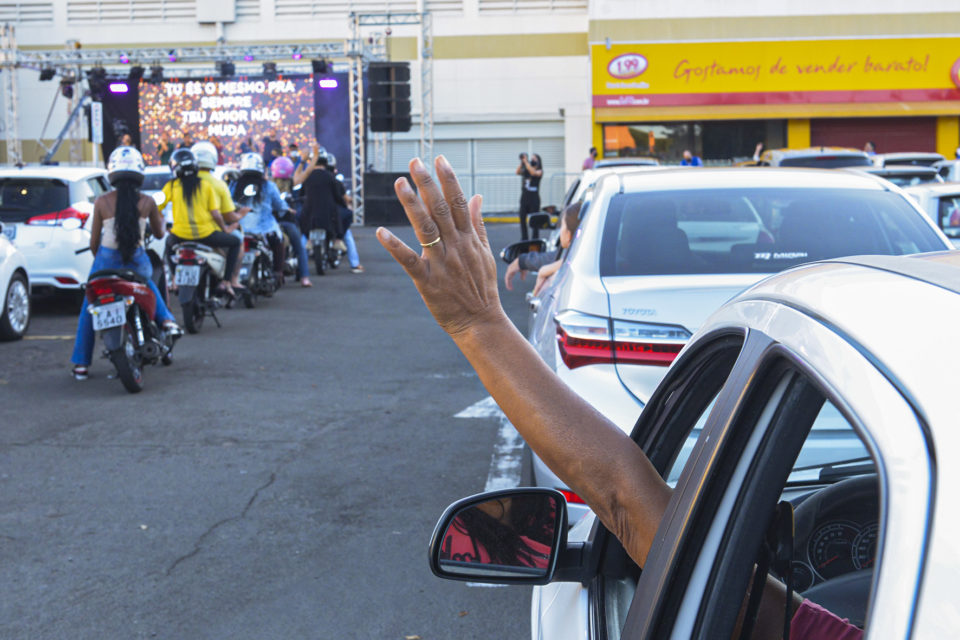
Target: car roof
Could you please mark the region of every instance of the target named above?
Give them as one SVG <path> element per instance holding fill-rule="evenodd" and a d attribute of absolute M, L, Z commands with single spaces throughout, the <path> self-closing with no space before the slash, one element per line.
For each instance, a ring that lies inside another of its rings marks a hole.
<path fill-rule="evenodd" d="M 857 149 L 842 147 L 832 147 L 822 146 L 820 147 L 812 147 L 800 149 L 786 149 L 788 148 L 772 149 L 764 152 L 764 154 L 776 155 L 784 157 L 814 156 L 821 155 L 828 155 L 835 156 L 839 155 L 860 156 L 866 156 L 866 153 Z"/>
<path fill-rule="evenodd" d="M 925 165 L 889 165 L 881 167 L 875 166 L 855 167 L 848 168 L 848 170 L 855 171 L 860 171 L 877 175 L 900 175 L 904 174 L 913 175 L 927 175 L 934 176 L 939 174 L 934 167 Z"/>
<path fill-rule="evenodd" d="M 921 185 L 916 185 L 904 188 L 904 191 L 911 194 L 923 192 L 932 194 L 938 196 L 960 194 L 960 183 L 949 183 L 932 183 Z"/>
<path fill-rule="evenodd" d="M 162 173 L 171 174 L 172 172 L 168 166 L 164 165 L 152 165 L 145 167 L 145 173 Z"/>
<path fill-rule="evenodd" d="M 624 158 L 612 158 L 599 160 L 594 164 L 594 168 L 600 168 L 637 165 L 642 166 L 651 166 L 660 164 L 656 158 L 632 157 Z"/>
<path fill-rule="evenodd" d="M 871 175 L 829 169 L 753 167 L 693 168 L 687 167 L 644 172 L 635 171 L 622 173 L 619 179 L 607 178 L 602 183 L 604 189 L 615 188 L 624 191 L 636 191 L 678 189 L 764 188 L 768 187 L 797 188 L 865 189 L 878 191 L 889 190 L 890 184 Z"/>
<path fill-rule="evenodd" d="M 884 161 L 891 160 L 907 160 L 911 159 L 932 160 L 941 160 L 945 159 L 943 155 L 935 152 L 893 152 L 891 153 L 878 154 Z"/>
<path fill-rule="evenodd" d="M 83 167 L 56 165 L 26 165 L 22 167 L 0 166 L 0 178 L 16 177 L 35 178 L 57 178 L 69 181 L 75 181 L 98 175 L 103 176 L 107 175 L 105 169 L 97 167 Z"/>

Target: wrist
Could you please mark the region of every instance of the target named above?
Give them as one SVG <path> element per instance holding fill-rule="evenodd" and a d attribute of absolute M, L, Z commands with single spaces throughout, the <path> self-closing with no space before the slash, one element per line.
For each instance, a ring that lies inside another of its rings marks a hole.
<path fill-rule="evenodd" d="M 497 344 L 511 333 L 519 334 L 514 325 L 506 315 L 502 308 L 498 307 L 483 314 L 474 315 L 469 322 L 458 328 L 452 327 L 445 327 L 445 329 L 460 349 L 466 352 L 474 348 L 489 349 L 490 345 Z"/>

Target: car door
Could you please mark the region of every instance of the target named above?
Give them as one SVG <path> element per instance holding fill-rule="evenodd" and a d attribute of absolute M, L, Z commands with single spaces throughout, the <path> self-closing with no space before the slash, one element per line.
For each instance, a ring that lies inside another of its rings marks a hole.
<path fill-rule="evenodd" d="M 874 536 L 876 560 L 860 586 L 870 590 L 865 624 L 884 629 L 886 637 L 907 637 L 912 621 L 910 604 L 916 601 L 930 501 L 930 455 L 915 414 L 888 376 L 839 334 L 798 311 L 772 303 L 749 302 L 733 308 L 730 314 L 763 318 L 763 330 L 751 328 L 734 367 L 713 401 L 703 432 L 684 467 L 632 599 L 622 627 L 623 638 L 729 638 L 737 628 L 768 529 L 778 502 L 784 497 L 794 464 L 826 402 L 836 408 L 871 453 L 879 510 Z M 656 467 L 665 475 L 684 435 L 669 432 L 670 421 L 656 420 L 657 412 L 669 416 L 685 399 L 659 390 L 643 413 L 649 417 L 646 432 L 636 434 Z M 897 468 L 897 488 L 892 488 L 888 468 Z M 671 384 L 684 388 L 683 379 L 671 374 Z"/>

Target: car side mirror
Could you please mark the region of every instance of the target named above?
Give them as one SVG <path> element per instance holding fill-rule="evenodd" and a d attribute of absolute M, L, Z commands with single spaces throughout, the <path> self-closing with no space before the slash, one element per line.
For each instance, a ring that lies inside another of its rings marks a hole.
<path fill-rule="evenodd" d="M 553 229 L 555 226 L 550 215 L 547 211 L 528 215 L 528 226 L 532 229 Z"/>
<path fill-rule="evenodd" d="M 430 542 L 430 568 L 436 576 L 447 579 L 464 580 L 483 583 L 544 585 L 553 580 L 562 549 L 566 548 L 567 515 L 565 498 L 554 489 L 534 488 L 517 488 L 485 493 L 461 500 L 448 507 L 438 522 Z"/>
<path fill-rule="evenodd" d="M 546 241 L 542 239 L 534 239 L 513 243 L 503 248 L 500 253 L 501 259 L 508 264 L 513 262 L 518 256 L 524 253 L 537 252 L 542 252 L 546 251 Z"/>

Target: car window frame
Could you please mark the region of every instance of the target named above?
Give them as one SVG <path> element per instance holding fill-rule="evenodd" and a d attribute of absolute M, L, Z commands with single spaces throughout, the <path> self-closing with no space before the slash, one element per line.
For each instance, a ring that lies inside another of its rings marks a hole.
<path fill-rule="evenodd" d="M 812 380 L 853 426 L 877 462 L 881 510 L 881 533 L 877 552 L 878 570 L 874 573 L 866 625 L 909 635 L 917 605 L 931 521 L 935 457 L 929 451 L 922 420 L 914 410 L 906 394 L 889 371 L 884 371 L 861 346 L 847 342 L 843 333 L 824 323 L 804 335 L 797 335 L 798 316 L 811 320 L 799 311 L 771 301 L 745 301 L 737 307 L 755 314 L 780 312 L 780 317 L 765 323 L 765 332 L 749 331 L 743 354 L 722 393 L 736 393 L 743 398 L 750 396 L 749 388 L 763 382 L 754 376 L 765 353 L 751 363 L 752 342 L 764 343 L 784 354 L 790 354 L 798 370 Z M 696 580 L 672 581 L 679 552 L 688 541 L 687 533 L 699 527 L 727 527 L 734 512 L 698 510 L 703 505 L 697 489 L 715 481 L 725 484 L 724 492 L 740 493 L 743 483 L 727 486 L 733 472 L 728 470 L 725 477 L 714 477 L 710 470 L 720 464 L 731 464 L 721 454 L 731 437 L 743 438 L 759 431 L 756 424 L 738 424 L 737 413 L 712 415 L 697 446 L 704 445 L 696 461 L 691 457 L 663 520 L 643 573 L 623 633 L 630 638 L 666 638 L 660 620 L 672 592 L 678 588 L 697 605 L 697 612 L 721 581 L 707 579 L 721 555 L 702 546 L 697 552 Z M 866 415 L 879 424 L 896 425 L 877 432 L 866 431 L 859 417 Z M 745 374 L 752 379 L 750 387 L 726 388 Z M 899 481 L 892 488 L 886 468 L 897 469 Z M 917 541 L 904 558 L 902 544 L 904 539 Z M 668 620 L 673 637 L 687 637 Z M 830 357 L 834 350 L 844 350 L 844 361 Z M 849 387 L 846 395 L 838 394 L 839 380 Z M 907 438 L 906 452 L 899 449 L 903 437 Z M 917 469 L 903 470 L 903 464 L 919 465 Z M 743 557 L 755 558 L 756 547 Z M 714 325 L 723 326 L 723 317 L 714 320 Z M 745 588 L 747 574 L 738 577 Z M 884 391 L 875 401 L 873 392 Z M 908 482 L 899 482 L 903 475 L 909 476 Z M 730 432 L 730 425 L 740 427 Z"/>

